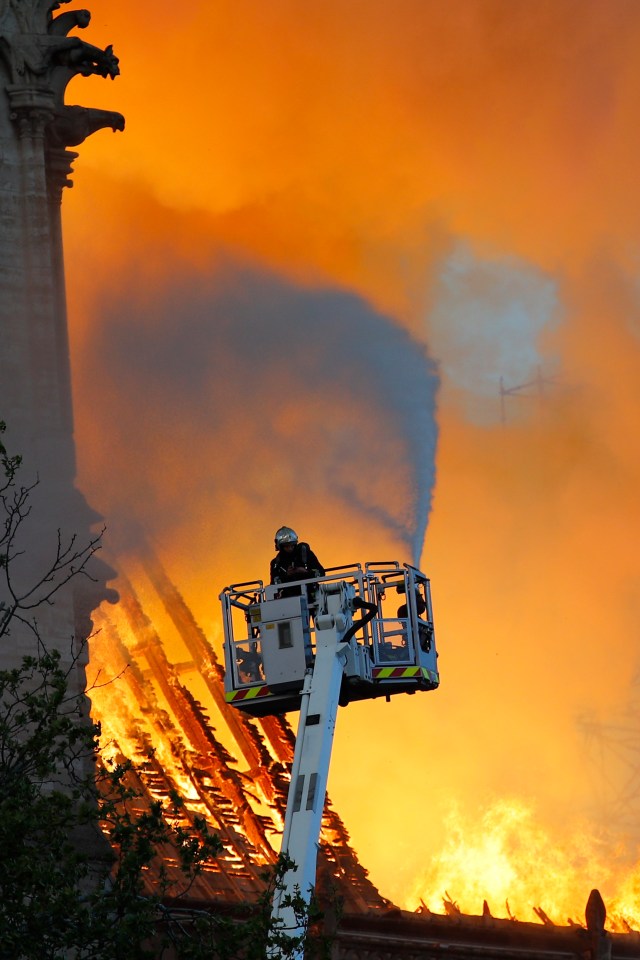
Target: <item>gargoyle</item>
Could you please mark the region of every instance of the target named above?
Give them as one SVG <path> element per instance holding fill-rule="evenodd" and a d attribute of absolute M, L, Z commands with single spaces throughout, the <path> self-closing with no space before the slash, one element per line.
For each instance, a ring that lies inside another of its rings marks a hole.
<path fill-rule="evenodd" d="M 95 74 L 113 79 L 120 74 L 119 63 L 111 44 L 103 50 L 76 37 L 57 36 L 30 34 L 19 34 L 9 38 L 0 36 L 1 51 L 10 65 L 13 83 L 21 83 L 28 73 L 37 76 L 43 76 L 52 67 L 61 67 L 65 75 L 62 84 L 56 84 L 61 94 L 71 78 L 78 74 L 85 76 Z"/>
<path fill-rule="evenodd" d="M 52 146 L 63 147 L 75 146 L 81 143 L 90 135 L 100 129 L 110 128 L 114 131 L 123 131 L 125 127 L 125 119 L 120 113 L 94 108 L 89 108 L 78 106 L 65 106 L 57 112 L 55 117 L 47 128 L 47 139 Z"/>
<path fill-rule="evenodd" d="M 113 79 L 119 75 L 119 62 L 110 45 L 104 50 L 86 43 L 77 37 L 49 37 L 48 39 L 59 43 L 58 52 L 53 64 L 51 79 L 51 87 L 56 97 L 56 101 L 61 106 L 64 102 L 64 96 L 67 85 L 76 75 L 87 76 L 94 74 Z"/>
<path fill-rule="evenodd" d="M 113 52 L 113 46 L 109 45 L 103 50 L 76 37 L 61 37 L 59 41 L 52 38 L 52 53 L 55 53 L 58 62 L 73 69 L 73 72 L 86 76 L 94 74 L 113 79 L 120 74 L 119 61 Z"/>
<path fill-rule="evenodd" d="M 48 30 L 49 35 L 65 36 L 74 28 L 84 29 L 88 27 L 91 20 L 91 14 L 89 10 L 83 9 L 64 12 L 51 21 Z"/>

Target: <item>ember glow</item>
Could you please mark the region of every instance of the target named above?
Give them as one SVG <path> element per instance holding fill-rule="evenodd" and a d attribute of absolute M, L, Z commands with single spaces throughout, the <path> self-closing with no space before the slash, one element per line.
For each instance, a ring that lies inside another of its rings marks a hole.
<path fill-rule="evenodd" d="M 220 635 L 216 595 L 225 584 L 266 575 L 273 531 L 284 522 L 300 530 L 326 565 L 408 555 L 420 545 L 431 499 L 433 395 L 439 378 L 435 491 L 421 563 L 432 579 L 443 685 L 436 694 L 349 706 L 340 716 L 329 791 L 375 884 L 397 903 L 439 910 L 445 892 L 465 910 L 505 915 L 504 901 L 523 920 L 538 906 L 558 922 L 582 918 L 589 891 L 598 886 L 610 911 L 637 925 L 638 793 L 618 802 L 640 758 L 610 747 L 602 731 L 637 715 L 640 588 L 637 427 L 640 399 L 637 166 L 640 10 L 634 0 L 462 1 L 455 5 L 420 0 L 293 3 L 197 2 L 182 10 L 104 0 L 93 4 L 92 43 L 114 43 L 123 70 L 118 84 L 96 86 L 90 101 L 127 114 L 124 136 L 97 135 L 85 144 L 64 212 L 81 485 L 135 551 L 136 523 L 153 539 L 169 572 L 209 638 Z M 540 376 L 544 388 L 505 394 L 502 424 L 499 384 L 511 389 Z M 531 864 L 546 864 L 544 887 Z"/>
<path fill-rule="evenodd" d="M 586 876 L 598 874 L 600 884 L 607 885 L 616 877 L 617 892 L 608 903 L 609 927 L 619 932 L 637 929 L 640 919 L 637 896 L 638 868 L 620 867 L 620 852 L 611 848 L 606 839 L 592 834 L 593 824 L 576 820 L 561 831 L 542 827 L 533 809 L 522 802 L 504 798 L 471 815 L 452 809 L 444 822 L 447 840 L 418 880 L 408 904 L 416 909 L 453 912 L 452 905 L 464 914 L 482 914 L 485 901 L 492 916 L 531 920 L 536 916 L 543 921 L 583 923 L 583 910 L 578 907 Z M 458 895 L 448 894 L 451 890 L 459 891 Z"/>

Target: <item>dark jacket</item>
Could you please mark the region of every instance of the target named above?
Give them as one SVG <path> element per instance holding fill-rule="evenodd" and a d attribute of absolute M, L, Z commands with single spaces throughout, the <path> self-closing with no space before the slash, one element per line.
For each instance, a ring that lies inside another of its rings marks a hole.
<path fill-rule="evenodd" d="M 287 583 L 323 576 L 326 572 L 307 543 L 297 543 L 291 554 L 281 549 L 271 562 L 270 569 L 270 584 Z M 290 567 L 298 568 L 298 572 L 288 572 Z"/>

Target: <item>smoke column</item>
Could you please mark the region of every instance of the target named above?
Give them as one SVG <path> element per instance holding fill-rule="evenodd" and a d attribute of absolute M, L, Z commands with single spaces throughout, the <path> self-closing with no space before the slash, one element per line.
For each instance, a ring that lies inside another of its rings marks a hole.
<path fill-rule="evenodd" d="M 304 532 L 320 536 L 318 519 L 335 509 L 352 518 L 352 539 L 377 536 L 417 563 L 430 507 L 434 479 L 436 374 L 423 345 L 356 296 L 329 289 L 306 289 L 253 267 L 224 260 L 224 269 L 212 267 L 212 276 L 173 274 L 149 303 L 132 292 L 106 300 L 83 365 L 99 396 L 118 391 L 98 412 L 96 422 L 112 464 L 140 463 L 142 468 L 122 485 L 122 475 L 103 466 L 101 486 L 111 514 L 144 523 L 146 529 L 171 541 L 179 530 L 191 536 L 195 508 L 212 536 L 199 561 L 204 567 L 217 562 L 238 580 L 263 573 L 274 529 L 294 512 Z M 328 531 L 331 564 L 342 562 L 343 534 L 338 523 Z M 233 572 L 229 561 L 241 544 L 242 560 Z"/>

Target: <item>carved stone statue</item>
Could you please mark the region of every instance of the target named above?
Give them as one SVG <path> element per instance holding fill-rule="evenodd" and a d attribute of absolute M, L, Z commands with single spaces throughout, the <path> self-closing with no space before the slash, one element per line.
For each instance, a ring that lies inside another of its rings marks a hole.
<path fill-rule="evenodd" d="M 611 960 L 612 943 L 605 929 L 606 913 L 606 908 L 601 895 L 597 889 L 592 889 L 585 910 L 585 916 L 590 946 L 590 960 Z"/>
<path fill-rule="evenodd" d="M 48 33 L 51 35 L 66 36 L 70 30 L 76 27 L 82 29 L 88 28 L 91 18 L 90 10 L 80 9 L 61 14 L 50 22 Z"/>
<path fill-rule="evenodd" d="M 77 106 L 65 106 L 58 112 L 47 128 L 47 139 L 50 144 L 63 147 L 79 145 L 90 135 L 100 129 L 110 128 L 114 131 L 124 131 L 125 121 L 123 115 L 116 112 Z"/>

